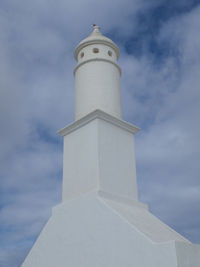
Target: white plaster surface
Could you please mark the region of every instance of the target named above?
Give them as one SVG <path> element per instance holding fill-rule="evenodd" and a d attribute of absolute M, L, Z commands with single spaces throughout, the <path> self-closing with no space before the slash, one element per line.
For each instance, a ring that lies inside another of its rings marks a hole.
<path fill-rule="evenodd" d="M 130 199 L 138 200 L 137 191 L 136 171 L 134 149 L 134 138 L 133 134 L 121 128 L 115 126 L 100 119 L 98 121 L 99 126 L 98 131 L 99 147 L 98 145 L 99 165 L 99 190 L 103 191 L 121 196 Z"/>
<path fill-rule="evenodd" d="M 119 55 L 117 46 L 109 39 L 105 37 L 95 28 L 90 37 L 82 41 L 76 49 L 75 54 L 78 64 L 74 70 L 75 86 L 75 120 L 77 120 L 91 112 L 97 109 L 99 109 L 118 118 L 122 119 L 120 81 L 121 70 L 117 63 L 117 59 Z M 93 52 L 93 48 L 98 49 L 98 53 Z M 111 56 L 108 54 L 109 50 L 112 54 Z"/>
<path fill-rule="evenodd" d="M 122 116 L 121 107 L 120 75 L 119 71 L 116 66 L 107 61 L 103 61 L 95 60 L 86 63 L 78 68 L 75 74 L 75 118 L 76 120 L 97 109 L 99 109 L 119 118 L 123 117 Z"/>
<path fill-rule="evenodd" d="M 79 196 L 79 195 L 92 190 L 98 187 L 99 176 L 98 149 L 98 119 L 92 121 L 86 125 L 69 134 L 64 137 L 64 142 L 63 165 L 63 188 L 62 186 L 63 194 L 63 201 Z"/>
<path fill-rule="evenodd" d="M 99 116 L 94 116 L 93 120 L 91 120 L 84 125 L 78 127 L 78 122 L 76 122 L 76 130 L 65 135 L 64 136 L 63 174 L 63 201 L 70 199 L 95 189 L 130 200 L 138 201 L 137 192 L 136 171 L 134 149 L 134 137 L 130 130 L 122 127 L 113 122 L 113 124 L 101 118 L 101 114 L 105 115 L 102 111 L 98 111 Z M 133 132 L 137 130 L 137 128 L 133 128 Z M 111 122 L 113 118 L 109 117 Z"/>
<path fill-rule="evenodd" d="M 187 266 L 195 267 L 200 266 L 200 245 L 194 244 L 188 244 L 181 242 L 177 242 L 175 243 L 177 258 L 177 266 L 180 267 L 189 267 Z"/>
<path fill-rule="evenodd" d="M 64 138 L 63 175 L 63 202 L 53 209 L 52 215 L 21 267 L 200 267 L 200 245 L 194 245 L 159 220 L 149 212 L 146 204 L 138 202 L 134 145 L 134 134 L 140 129 L 121 120 L 120 67 L 116 64 L 119 56 L 119 49 L 112 41 L 101 34 L 95 25 L 93 33 L 79 44 L 75 51 L 75 58 L 79 61 L 75 71 L 75 122 L 59 131 Z M 98 48 L 100 53 L 93 53 L 93 48 Z M 112 53 L 112 58 L 107 54 L 109 49 Z M 81 53 L 85 54 L 81 58 Z"/>
<path fill-rule="evenodd" d="M 136 205 L 127 205 L 121 202 L 122 201 L 109 200 L 111 199 L 104 201 L 117 212 L 132 225 L 154 242 L 158 243 L 167 242 L 173 240 L 182 241 L 191 244 L 188 240 L 176 232 L 168 226 L 162 222 L 156 217 L 148 211 L 148 210 Z"/>
<path fill-rule="evenodd" d="M 121 214 L 110 206 L 105 199 L 101 197 L 95 192 L 91 192 L 73 200 L 65 202 L 54 208 L 52 216 L 42 231 L 39 237 L 22 266 L 23 267 L 53 267 L 57 266 L 62 267 L 116 267 L 131 267 L 135 266 L 140 267 L 200 267 L 200 248 L 196 245 L 194 250 L 190 244 L 176 241 L 176 235 L 172 236 L 170 241 L 157 243 L 152 241 L 146 234 L 137 229 L 137 227 L 124 218 Z"/>
<path fill-rule="evenodd" d="M 149 212 L 146 206 L 138 201 L 134 149 L 134 133 L 138 131 L 138 128 L 109 115 L 97 110 L 87 116 L 63 129 L 59 132 L 64 136 L 63 176 L 63 202 L 53 209 L 53 213 L 21 267 L 87 267 L 134 267 L 200 267 L 200 246 L 194 245 L 159 220 Z"/>

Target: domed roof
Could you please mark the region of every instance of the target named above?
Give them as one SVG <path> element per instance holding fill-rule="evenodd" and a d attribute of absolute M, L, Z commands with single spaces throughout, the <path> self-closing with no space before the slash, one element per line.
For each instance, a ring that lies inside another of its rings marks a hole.
<path fill-rule="evenodd" d="M 93 26 L 93 32 L 86 38 L 81 41 L 76 48 L 74 54 L 75 59 L 77 60 L 78 53 L 79 53 L 82 48 L 88 45 L 93 44 L 104 44 L 109 46 L 115 50 L 118 59 L 120 53 L 119 50 L 119 49 L 115 43 L 110 39 L 106 37 L 103 35 L 102 34 L 99 29 L 101 28 L 95 24 Z"/>

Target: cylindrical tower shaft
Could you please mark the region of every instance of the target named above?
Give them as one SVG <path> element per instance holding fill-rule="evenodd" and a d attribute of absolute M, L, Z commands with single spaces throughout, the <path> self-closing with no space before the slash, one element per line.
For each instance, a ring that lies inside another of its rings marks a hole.
<path fill-rule="evenodd" d="M 90 36 L 82 41 L 75 50 L 75 57 L 78 63 L 74 71 L 75 81 L 75 120 L 77 120 L 91 112 L 97 109 L 101 110 L 120 119 L 122 118 L 121 103 L 121 97 L 120 80 L 121 70 L 117 63 L 117 60 L 119 56 L 119 49 L 111 40 L 100 33 L 98 26 L 94 26 L 94 29 Z"/>

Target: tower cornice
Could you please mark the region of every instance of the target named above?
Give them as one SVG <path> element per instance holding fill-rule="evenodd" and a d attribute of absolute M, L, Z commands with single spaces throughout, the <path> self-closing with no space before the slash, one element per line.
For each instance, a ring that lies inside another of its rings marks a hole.
<path fill-rule="evenodd" d="M 96 110 L 92 112 L 78 120 L 71 124 L 58 131 L 59 134 L 63 136 L 64 136 L 74 131 L 90 122 L 95 119 L 101 119 L 108 122 L 125 130 L 129 131 L 129 132 L 134 134 L 140 130 L 140 128 L 136 127 L 136 126 L 124 121 L 117 118 L 100 110 Z"/>

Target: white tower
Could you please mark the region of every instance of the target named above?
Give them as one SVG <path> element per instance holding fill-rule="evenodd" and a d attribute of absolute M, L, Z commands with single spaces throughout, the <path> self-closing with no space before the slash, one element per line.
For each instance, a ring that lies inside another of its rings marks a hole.
<path fill-rule="evenodd" d="M 121 70 L 117 63 L 119 55 L 119 49 L 111 40 L 100 33 L 98 26 L 94 25 L 94 29 L 90 36 L 80 42 L 76 49 L 74 54 L 75 58 L 78 62 L 78 64 L 74 71 L 75 81 L 75 119 L 78 119 L 97 109 L 104 111 L 120 119 L 122 118 L 121 105 L 120 78 Z"/>
<path fill-rule="evenodd" d="M 129 267 L 200 267 L 200 246 L 192 244 L 186 239 L 174 231 L 151 214 L 146 205 L 138 201 L 134 149 L 134 134 L 140 129 L 122 120 L 121 109 L 120 80 L 121 70 L 117 63 L 119 55 L 119 49 L 112 41 L 101 34 L 98 27 L 94 25 L 94 29 L 90 36 L 82 41 L 75 50 L 75 54 L 78 64 L 74 71 L 75 79 L 75 122 L 59 131 L 64 138 L 63 171 L 63 194 L 62 203 L 54 208 L 51 217 L 22 265 L 24 267 Z"/>

